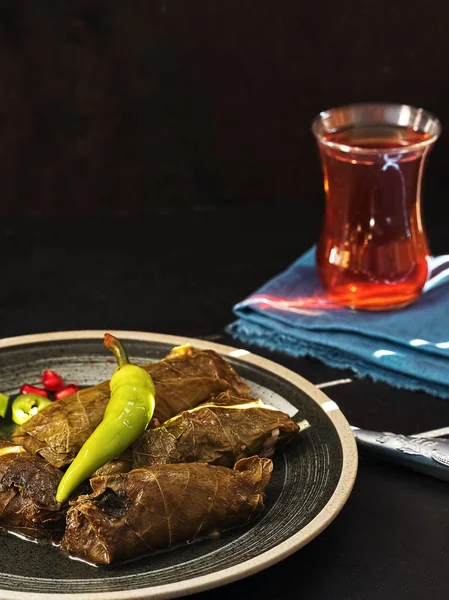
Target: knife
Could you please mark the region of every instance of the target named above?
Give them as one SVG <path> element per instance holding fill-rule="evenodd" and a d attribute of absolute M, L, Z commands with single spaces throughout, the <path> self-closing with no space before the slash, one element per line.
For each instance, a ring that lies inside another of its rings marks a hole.
<path fill-rule="evenodd" d="M 435 478 L 449 482 L 449 441 L 440 437 L 449 434 L 449 427 L 429 431 L 409 436 L 385 432 L 378 432 L 367 430 L 352 426 L 351 427 L 360 449 L 378 458 L 394 463 Z"/>

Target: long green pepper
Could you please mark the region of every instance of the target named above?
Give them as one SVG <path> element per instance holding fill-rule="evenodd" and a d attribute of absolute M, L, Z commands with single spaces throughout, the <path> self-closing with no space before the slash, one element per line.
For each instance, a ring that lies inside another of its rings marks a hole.
<path fill-rule="evenodd" d="M 143 432 L 147 427 L 153 415 L 155 404 L 155 388 L 151 377 L 147 371 L 136 365 L 130 364 L 125 351 L 118 340 L 107 332 L 104 342 L 105 346 L 111 350 L 117 359 L 118 366 L 110 382 L 111 396 L 106 408 L 103 420 L 83 445 L 61 480 L 56 495 L 57 502 L 61 503 L 67 500 L 75 489 L 79 485 L 100 467 L 118 456 L 132 444 Z"/>

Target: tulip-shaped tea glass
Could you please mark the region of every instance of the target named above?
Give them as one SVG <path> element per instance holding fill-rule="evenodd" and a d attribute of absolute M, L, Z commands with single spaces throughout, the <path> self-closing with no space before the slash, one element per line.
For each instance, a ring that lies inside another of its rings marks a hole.
<path fill-rule="evenodd" d="M 313 132 L 317 138 L 322 160 L 326 198 L 325 214 L 317 250 L 317 272 L 326 292 L 334 302 L 353 308 L 369 310 L 384 310 L 402 307 L 415 300 L 420 294 L 427 279 L 429 250 L 421 219 L 420 195 L 424 165 L 428 154 L 441 131 L 440 121 L 426 111 L 404 105 L 382 104 L 361 104 L 332 109 L 319 114 L 313 124 Z"/>

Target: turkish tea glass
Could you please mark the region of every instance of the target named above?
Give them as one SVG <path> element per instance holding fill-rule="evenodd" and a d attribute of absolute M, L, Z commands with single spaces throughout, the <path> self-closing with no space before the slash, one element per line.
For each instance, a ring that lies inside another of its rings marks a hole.
<path fill-rule="evenodd" d="M 421 217 L 421 190 L 423 171 L 427 156 L 441 131 L 440 121 L 427 111 L 406 105 L 384 104 L 361 104 L 336 108 L 320 113 L 313 123 L 313 132 L 317 139 L 322 161 L 326 199 L 325 213 L 317 249 L 317 272 L 327 295 L 335 302 L 352 308 L 368 310 L 384 310 L 402 307 L 414 301 L 421 293 L 428 275 L 429 248 Z"/>

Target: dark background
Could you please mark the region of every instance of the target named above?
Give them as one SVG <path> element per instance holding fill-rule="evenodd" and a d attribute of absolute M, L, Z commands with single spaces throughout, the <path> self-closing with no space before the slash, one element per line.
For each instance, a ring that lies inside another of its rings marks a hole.
<path fill-rule="evenodd" d="M 322 211 L 321 174 L 310 123 L 319 111 L 339 104 L 362 101 L 393 101 L 422 106 L 437 114 L 444 124 L 449 122 L 449 38 L 447 28 L 448 7 L 443 1 L 377 0 L 151 0 L 1 0 L 0 9 L 0 215 L 112 215 L 216 209 L 230 206 L 266 208 L 293 210 L 317 230 Z M 445 166 L 449 158 L 449 137 L 444 133 L 431 158 L 425 188 L 427 222 L 449 213 L 443 198 L 449 189 Z"/>
<path fill-rule="evenodd" d="M 394 101 L 423 106 L 441 118 L 444 132 L 431 156 L 424 186 L 424 214 L 433 252 L 448 252 L 449 137 L 443 127 L 449 123 L 449 10 L 445 1 L 379 0 L 119 0 L 0 1 L 0 337 L 47 331 L 91 328 L 142 330 L 197 337 L 234 344 L 222 331 L 232 319 L 232 306 L 303 253 L 316 239 L 324 204 L 320 166 L 309 124 L 319 111 L 343 103 L 362 101 Z M 339 518 L 311 544 L 278 565 L 244 581 L 197 596 L 203 598 L 253 597 L 289 600 L 301 597 L 313 600 L 447 600 L 449 548 L 447 484 L 362 457 L 355 489 Z M 449 425 L 449 401 L 376 384 L 366 379 L 326 390 L 354 424 L 371 429 L 412 433 Z M 252 348 L 298 372 L 315 384 L 353 375 L 331 369 L 311 359 L 293 359 Z M 448 338 L 442 323 L 442 339 Z"/>

